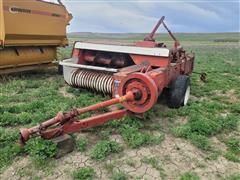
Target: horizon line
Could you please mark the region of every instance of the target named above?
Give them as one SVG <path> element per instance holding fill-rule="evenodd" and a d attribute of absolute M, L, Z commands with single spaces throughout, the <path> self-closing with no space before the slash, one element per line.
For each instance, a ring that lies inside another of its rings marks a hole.
<path fill-rule="evenodd" d="M 107 34 L 149 34 L 149 32 L 99 32 L 83 31 L 84 32 L 78 31 L 80 32 L 67 32 L 67 34 L 78 33 L 92 33 Z M 228 33 L 240 33 L 240 31 L 233 31 L 231 32 L 171 32 L 174 33 L 181 33 L 190 34 L 188 33 L 197 34 L 213 34 Z M 168 34 L 168 32 L 158 32 L 155 34 Z"/>

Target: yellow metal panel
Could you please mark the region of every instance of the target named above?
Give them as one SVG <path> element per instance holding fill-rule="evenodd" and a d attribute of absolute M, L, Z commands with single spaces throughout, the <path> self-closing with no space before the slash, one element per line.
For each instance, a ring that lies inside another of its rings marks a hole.
<path fill-rule="evenodd" d="M 45 63 L 43 64 L 38 64 L 26 66 L 22 66 L 11 68 L 4 69 L 0 69 L 0 75 L 5 74 L 20 72 L 33 70 L 37 69 L 41 69 L 51 67 L 53 67 L 54 64 L 49 63 Z"/>
<path fill-rule="evenodd" d="M 3 14 L 4 16 L 3 11 L 3 2 L 4 1 L 0 0 L 0 46 L 3 46 L 5 37 L 5 30 L 4 23 L 4 19 Z"/>
<path fill-rule="evenodd" d="M 55 59 L 56 55 L 56 47 L 13 47 L 15 48 L 10 47 L 9 48 L 5 48 L 2 50 L 0 50 L 0 72 L 1 70 L 1 69 L 12 68 L 18 67 L 31 65 L 36 64 L 40 64 L 49 63 L 53 61 Z"/>
<path fill-rule="evenodd" d="M 64 44 L 66 45 L 68 44 L 68 40 L 67 39 L 63 40 L 64 41 L 58 39 L 54 40 L 39 40 L 35 39 L 37 40 L 22 39 L 18 40 L 14 39 L 15 40 L 7 40 L 5 44 L 9 44 L 7 45 L 13 44 L 17 44 L 18 47 L 25 46 L 30 46 L 34 45 L 41 46 L 52 45 L 56 46 L 57 43 L 59 46 Z"/>
<path fill-rule="evenodd" d="M 61 4 L 50 3 L 39 0 L 0 0 L 0 73 L 5 72 L 14 71 L 14 69 L 19 70 L 37 66 L 43 64 L 48 64 L 56 58 L 56 50 L 57 46 L 66 46 L 68 42 L 66 35 L 66 27 L 72 18 L 71 14 L 69 14 L 65 7 Z M 1 48 L 4 44 L 3 50 Z"/>
<path fill-rule="evenodd" d="M 63 46 L 67 45 L 66 31 L 66 27 L 69 23 L 72 17 L 63 5 L 50 3 L 45 2 L 37 0 L 18 1 L 14 0 L 1 0 L 2 2 L 5 26 L 5 46 L 32 45 L 39 45 L 46 44 L 50 45 Z"/>

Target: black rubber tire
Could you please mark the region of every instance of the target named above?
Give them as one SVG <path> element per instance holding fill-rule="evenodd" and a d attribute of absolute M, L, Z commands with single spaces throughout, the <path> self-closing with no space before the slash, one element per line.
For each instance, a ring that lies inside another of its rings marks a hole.
<path fill-rule="evenodd" d="M 63 66 L 59 64 L 58 67 L 58 73 L 59 75 L 63 75 Z"/>
<path fill-rule="evenodd" d="M 178 108 L 182 106 L 184 106 L 184 100 L 186 92 L 188 87 L 190 87 L 190 80 L 189 76 L 184 75 L 180 75 L 171 83 L 169 88 L 168 95 L 167 103 L 170 108 Z"/>

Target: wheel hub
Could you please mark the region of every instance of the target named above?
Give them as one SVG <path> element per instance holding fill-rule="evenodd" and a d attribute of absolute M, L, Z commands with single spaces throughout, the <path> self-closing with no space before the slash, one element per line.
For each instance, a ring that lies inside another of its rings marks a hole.
<path fill-rule="evenodd" d="M 147 111 L 152 108 L 155 103 L 156 103 L 158 95 L 158 90 L 156 85 L 152 78 L 145 74 L 141 73 L 135 73 L 130 75 L 123 80 L 120 85 L 119 94 L 121 96 L 125 95 L 127 92 L 131 91 L 136 94 L 135 95 L 135 100 L 133 101 L 128 101 L 123 103 L 124 107 L 133 112 L 138 113 L 143 113 Z"/>

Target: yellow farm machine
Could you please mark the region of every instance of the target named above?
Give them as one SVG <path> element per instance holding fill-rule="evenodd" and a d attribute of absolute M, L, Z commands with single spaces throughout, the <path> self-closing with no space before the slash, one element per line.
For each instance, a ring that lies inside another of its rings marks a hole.
<path fill-rule="evenodd" d="M 0 74 L 29 70 L 43 66 L 50 65 L 56 58 L 56 51 L 58 46 L 64 46 L 68 45 L 68 42 L 66 34 L 66 27 L 72 18 L 72 15 L 68 13 L 64 5 L 59 0 L 59 3 L 52 3 L 39 0 L 29 0 L 25 1 L 17 0 L 0 0 Z"/>

